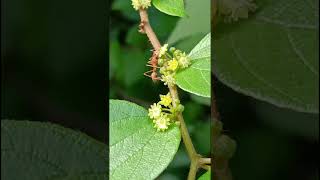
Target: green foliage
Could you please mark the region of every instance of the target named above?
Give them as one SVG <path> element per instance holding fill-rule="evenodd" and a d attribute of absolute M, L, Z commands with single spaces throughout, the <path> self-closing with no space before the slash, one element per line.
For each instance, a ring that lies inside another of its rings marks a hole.
<path fill-rule="evenodd" d="M 109 144 L 110 150 L 110 178 L 115 179 L 129 179 L 134 177 L 136 179 L 152 179 L 156 177 L 166 168 L 173 158 L 178 149 L 180 143 L 181 137 L 179 128 L 175 125 L 171 125 L 167 131 L 163 132 L 157 132 L 153 125 L 152 121 L 148 116 L 147 110 L 135 104 L 126 101 L 116 100 L 109 100 L 110 108 L 110 140 Z"/>
<path fill-rule="evenodd" d="M 170 36 L 167 41 L 170 44 L 172 44 L 189 37 L 194 36 L 198 34 L 206 34 L 211 31 L 210 30 L 210 19 L 211 15 L 210 13 L 211 1 L 209 0 L 185 0 L 186 8 L 186 14 L 189 15 L 185 18 L 182 18 L 178 21 L 176 26 L 174 30 L 172 31 L 171 29 L 171 33 Z M 196 40 L 199 41 L 200 39 Z"/>
<path fill-rule="evenodd" d="M 211 82 L 210 77 L 211 76 L 210 69 L 210 55 L 211 47 L 210 49 L 211 40 L 211 36 L 209 32 L 198 44 L 197 44 L 189 54 L 190 59 L 191 57 L 192 65 L 184 70 L 179 71 L 176 76 L 177 85 L 182 89 L 184 90 L 200 96 L 206 97 L 210 97 L 211 92 L 210 90 L 211 86 Z"/>
<path fill-rule="evenodd" d="M 1 179 L 25 179 L 25 178 L 37 180 L 38 179 L 81 179 L 78 177 L 89 179 L 107 179 L 107 161 L 106 157 L 107 151 L 107 146 L 82 133 L 78 132 L 49 123 L 45 123 L 26 121 L 1 120 L 1 163 L 5 165 L 1 167 Z M 61 149 L 66 149 L 63 154 L 57 152 L 61 152 Z"/>
<path fill-rule="evenodd" d="M 174 16 L 178 16 L 182 17 L 185 16 L 184 8 L 184 4 L 183 0 L 153 0 L 152 2 L 155 7 L 162 12 L 166 13 L 166 14 Z"/>
<path fill-rule="evenodd" d="M 207 106 L 211 106 L 211 99 L 209 98 L 207 98 L 191 94 L 190 96 L 192 100 L 200 104 L 206 105 Z"/>
<path fill-rule="evenodd" d="M 241 21 L 240 23 L 227 25 L 219 24 L 217 30 L 214 40 L 216 56 L 217 61 L 213 63 L 214 71 L 219 79 L 224 83 L 235 90 L 245 94 L 281 107 L 285 107 L 304 112 L 318 113 L 319 103 L 319 73 L 319 54 L 315 53 L 318 49 L 318 43 L 314 40 L 318 38 L 318 27 L 319 16 L 314 15 L 318 13 L 318 5 L 316 1 L 312 1 L 308 2 L 296 0 L 292 1 L 284 0 L 262 0 L 258 5 L 260 9 L 255 16 L 246 21 Z"/>
<path fill-rule="evenodd" d="M 211 172 L 209 169 L 208 171 L 199 177 L 198 180 L 211 180 Z"/>

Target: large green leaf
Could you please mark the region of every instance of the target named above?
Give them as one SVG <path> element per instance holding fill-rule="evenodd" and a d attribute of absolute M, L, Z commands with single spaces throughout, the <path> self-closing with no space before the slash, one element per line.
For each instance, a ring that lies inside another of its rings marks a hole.
<path fill-rule="evenodd" d="M 209 0 L 186 0 L 185 2 L 186 6 L 186 10 L 187 17 L 183 18 L 180 19 L 177 23 L 175 28 L 170 35 L 170 36 L 167 41 L 170 44 L 174 43 L 185 38 L 199 34 L 205 34 L 209 32 L 210 32 L 210 19 L 211 15 L 210 13 L 211 1 Z"/>
<path fill-rule="evenodd" d="M 318 23 L 319 19 L 318 12 L 318 1 L 284 0 L 262 0 L 258 2 L 260 10 L 256 15 L 249 20 L 230 25 L 226 25 L 218 24 L 216 35 L 214 39 L 214 48 L 216 60 L 213 65 L 214 72 L 221 81 L 235 90 L 245 94 L 281 107 L 285 107 L 304 112 L 310 112 L 317 113 L 319 106 L 319 73 L 318 34 Z"/>
<path fill-rule="evenodd" d="M 80 179 L 85 177 L 89 180 L 102 180 L 107 178 L 107 146 L 82 133 L 49 123 L 33 122 L 27 121 L 1 120 L 1 162 L 3 166 L 1 166 L 1 179 L 8 179 L 12 180 L 19 179 L 31 179 L 35 180 L 50 179 Z"/>
<path fill-rule="evenodd" d="M 152 2 L 155 7 L 162 12 L 166 13 L 166 14 L 174 16 L 178 16 L 183 17 L 185 15 L 184 8 L 184 4 L 183 0 L 153 0 Z"/>
<path fill-rule="evenodd" d="M 199 177 L 198 180 L 211 180 L 211 172 L 209 169 L 208 171 Z"/>
<path fill-rule="evenodd" d="M 179 146 L 181 138 L 180 131 L 177 126 L 173 125 L 165 132 L 157 132 L 153 125 L 152 121 L 148 116 L 147 110 L 135 104 L 126 101 L 118 100 L 109 100 L 110 110 L 110 155 L 110 179 L 153 179 L 156 177 L 166 168 L 173 158 Z"/>
<path fill-rule="evenodd" d="M 184 90 L 200 96 L 206 97 L 210 97 L 211 80 L 210 75 L 211 77 L 210 54 L 210 48 L 211 34 L 209 33 L 199 42 L 189 54 L 188 56 L 190 57 L 192 62 L 191 66 L 185 69 L 178 72 L 176 76 L 177 85 L 182 89 Z"/>

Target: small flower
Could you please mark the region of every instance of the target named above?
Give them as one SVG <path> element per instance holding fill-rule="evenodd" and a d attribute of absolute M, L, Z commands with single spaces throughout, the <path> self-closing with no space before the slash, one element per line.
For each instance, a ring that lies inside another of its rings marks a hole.
<path fill-rule="evenodd" d="M 160 117 L 156 118 L 154 121 L 155 124 L 154 127 L 157 128 L 157 131 L 163 131 L 167 129 L 168 129 L 168 127 L 170 124 L 170 120 L 167 115 L 168 114 L 161 113 Z"/>
<path fill-rule="evenodd" d="M 158 64 L 159 66 L 163 66 L 164 62 L 165 64 L 165 59 L 159 58 L 158 60 Z"/>
<path fill-rule="evenodd" d="M 181 68 L 185 68 L 189 66 L 191 63 L 190 58 L 184 53 L 183 52 L 178 60 L 179 64 L 179 65 Z"/>
<path fill-rule="evenodd" d="M 161 77 L 161 81 L 163 81 L 165 85 L 171 86 L 175 84 L 176 83 L 174 75 L 175 77 L 175 74 L 173 73 L 172 74 L 162 75 Z"/>
<path fill-rule="evenodd" d="M 132 0 L 132 3 L 133 7 L 135 10 L 144 9 L 149 8 L 147 7 L 151 6 L 151 0 Z"/>
<path fill-rule="evenodd" d="M 170 95 L 170 93 L 166 94 L 168 95 L 160 95 L 161 102 L 160 100 L 159 104 L 161 104 L 167 107 L 172 103 L 172 99 Z"/>
<path fill-rule="evenodd" d="M 179 64 L 177 60 L 175 58 L 173 59 L 169 61 L 168 60 L 168 65 L 167 69 L 173 71 L 175 71 L 177 68 Z"/>
<path fill-rule="evenodd" d="M 158 57 L 163 57 L 161 56 L 165 55 L 166 51 L 167 53 L 168 48 L 168 44 L 165 44 L 160 48 Z"/>
<path fill-rule="evenodd" d="M 162 109 L 161 111 L 161 105 L 159 104 L 154 103 L 154 104 L 150 106 L 152 107 L 148 109 L 149 111 L 148 116 L 149 114 L 149 117 L 153 119 L 153 118 L 157 118 L 160 117 Z"/>

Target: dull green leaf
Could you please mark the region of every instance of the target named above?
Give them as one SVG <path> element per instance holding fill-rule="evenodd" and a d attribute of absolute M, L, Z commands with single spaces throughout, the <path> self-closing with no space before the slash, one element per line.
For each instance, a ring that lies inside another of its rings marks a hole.
<path fill-rule="evenodd" d="M 189 54 L 188 56 L 190 57 L 192 62 L 191 66 L 185 69 L 178 72 L 176 76 L 176 81 L 178 86 L 182 89 L 188 92 L 201 96 L 206 97 L 210 97 L 211 89 L 210 91 L 211 85 L 211 80 L 210 76 L 211 76 L 210 70 L 211 72 L 210 59 L 210 48 L 211 34 L 209 33 L 195 46 Z"/>
<path fill-rule="evenodd" d="M 183 0 L 153 0 L 152 2 L 155 7 L 162 12 L 167 14 L 169 15 L 182 17 L 185 16 L 184 8 L 184 4 Z"/>
<path fill-rule="evenodd" d="M 1 120 L 1 163 L 6 165 L 1 166 L 1 179 L 25 179 L 27 174 L 28 179 L 69 179 L 72 177 L 96 177 L 91 179 L 107 179 L 107 146 L 82 133 L 56 125 L 49 123 L 27 121 Z"/>
<path fill-rule="evenodd" d="M 177 126 L 173 125 L 165 132 L 157 132 L 153 125 L 152 121 L 148 116 L 147 110 L 135 104 L 126 101 L 118 100 L 109 100 L 110 110 L 110 140 L 109 144 L 110 150 L 110 179 L 153 179 L 159 175 L 169 164 L 172 160 L 179 146 L 181 138 L 180 131 Z"/>
<path fill-rule="evenodd" d="M 211 1 L 209 0 L 187 0 L 185 1 L 186 7 L 186 11 L 187 17 L 183 18 L 180 19 L 177 23 L 175 28 L 170 35 L 170 36 L 167 41 L 170 45 L 178 41 L 188 37 L 193 36 L 197 34 L 205 34 L 209 32 L 210 32 L 210 14 Z"/>
<path fill-rule="evenodd" d="M 282 0 L 264 0 L 257 2 L 260 10 L 255 16 L 247 21 L 230 25 L 219 25 L 214 39 L 215 47 L 215 56 L 216 60 L 213 65 L 214 71 L 219 79 L 234 90 L 281 107 L 285 107 L 299 111 L 306 112 L 318 113 L 319 103 L 319 57 L 318 50 L 319 46 L 317 40 L 319 35 L 318 23 L 319 19 L 318 12 L 318 1 Z"/>

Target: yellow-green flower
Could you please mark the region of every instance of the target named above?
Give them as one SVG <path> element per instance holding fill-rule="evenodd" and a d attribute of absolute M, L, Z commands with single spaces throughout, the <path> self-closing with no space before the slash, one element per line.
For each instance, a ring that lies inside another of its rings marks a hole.
<path fill-rule="evenodd" d="M 165 55 L 166 51 L 167 53 L 168 48 L 168 44 L 164 44 L 160 49 L 159 52 L 158 57 L 163 57 L 161 56 Z"/>
<path fill-rule="evenodd" d="M 161 102 L 160 100 L 159 104 L 161 104 L 167 107 L 172 103 L 172 99 L 170 95 L 170 93 L 166 94 L 168 95 L 160 95 Z"/>
<path fill-rule="evenodd" d="M 156 118 L 160 117 L 162 111 L 161 106 L 162 105 L 158 104 L 154 103 L 148 110 L 149 111 L 148 116 L 153 119 Z"/>
<path fill-rule="evenodd" d="M 168 118 L 167 114 L 161 113 L 160 117 L 159 117 L 155 119 L 154 120 L 153 122 L 155 123 L 154 127 L 157 128 L 157 131 L 163 131 L 167 129 L 168 129 L 168 127 L 170 124 L 170 118 Z"/>
<path fill-rule="evenodd" d="M 175 71 L 177 68 L 179 64 L 177 60 L 175 58 L 173 59 L 169 61 L 168 60 L 168 65 L 167 69 L 173 71 Z"/>
<path fill-rule="evenodd" d="M 175 85 L 176 81 L 175 79 L 175 75 L 173 72 L 172 74 L 168 74 L 164 75 L 161 76 L 161 81 L 163 81 L 165 85 L 171 86 Z"/>
<path fill-rule="evenodd" d="M 185 68 L 189 66 L 191 63 L 190 58 L 184 53 L 183 52 L 178 60 L 179 64 L 179 65 L 181 68 Z"/>
<path fill-rule="evenodd" d="M 147 7 L 151 6 L 151 0 L 132 0 L 132 3 L 133 7 L 135 10 L 144 9 L 149 8 Z"/>

